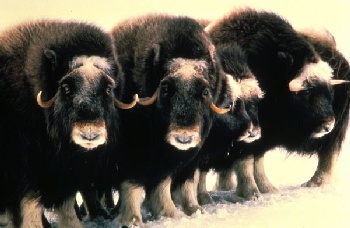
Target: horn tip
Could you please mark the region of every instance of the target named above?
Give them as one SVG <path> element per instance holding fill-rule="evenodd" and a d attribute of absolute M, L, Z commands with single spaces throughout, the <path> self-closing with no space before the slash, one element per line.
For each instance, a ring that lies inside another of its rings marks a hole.
<path fill-rule="evenodd" d="M 138 102 L 139 101 L 139 97 L 138 94 L 134 94 L 134 96 L 133 96 L 135 101 Z"/>

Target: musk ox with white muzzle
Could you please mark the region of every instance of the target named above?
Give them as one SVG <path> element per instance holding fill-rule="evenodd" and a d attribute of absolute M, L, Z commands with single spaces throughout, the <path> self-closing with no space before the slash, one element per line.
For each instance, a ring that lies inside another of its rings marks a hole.
<path fill-rule="evenodd" d="M 173 179 L 173 196 L 181 205 L 185 213 L 190 215 L 199 209 L 202 210 L 201 205 L 213 202 L 206 190 L 206 175 L 210 168 L 214 168 L 219 171 L 230 168 L 236 159 L 241 156 L 240 151 L 245 144 L 252 142 L 260 138 L 260 127 L 258 119 L 258 113 L 257 104 L 262 99 L 264 94 L 260 88 L 258 83 L 248 66 L 246 55 L 238 45 L 217 45 L 216 50 L 223 69 L 226 74 L 226 82 L 224 85 L 228 87 L 224 96 L 220 96 L 219 99 L 223 99 L 225 103 L 232 103 L 233 105 L 231 110 L 225 114 L 215 115 L 212 127 L 208 136 L 196 158 L 180 172 L 176 173 Z M 198 176 L 197 169 L 200 169 L 198 186 L 196 185 Z"/>
<path fill-rule="evenodd" d="M 82 23 L 44 20 L 22 24 L 4 31 L 0 34 L 0 104 L 2 108 L 0 115 L 0 192 L 0 211 L 9 215 L 10 223 L 16 227 L 39 227 L 43 225 L 41 219 L 42 207 L 57 207 L 59 225 L 66 227 L 82 227 L 74 212 L 75 194 L 81 187 L 103 185 L 107 174 L 107 166 L 118 156 L 116 148 L 119 117 L 116 105 L 125 108 L 131 108 L 115 99 L 114 93 L 119 85 L 120 70 L 118 64 L 114 61 L 111 43 L 109 35 L 94 25 Z"/>
<path fill-rule="evenodd" d="M 168 176 L 185 165 L 194 158 L 208 134 L 212 124 L 213 112 L 224 113 L 230 110 L 224 104 L 216 106 L 218 96 L 221 91 L 221 84 L 224 77 L 221 73 L 221 68 L 216 59 L 214 47 L 201 26 L 194 20 L 189 18 L 164 15 L 149 15 L 122 22 L 113 29 L 111 33 L 113 38 L 116 55 L 124 70 L 125 76 L 125 92 L 120 100 L 131 101 L 134 93 L 142 97 L 151 97 L 147 99 L 140 99 L 137 106 L 131 110 L 125 110 L 121 112 L 122 158 L 119 168 L 121 183 L 119 187 L 120 199 L 117 206 L 118 211 L 117 222 L 124 225 L 129 225 L 142 223 L 140 207 L 144 188 L 149 193 L 160 183 L 165 183 L 160 194 L 155 194 L 161 197 L 165 194 L 170 197 L 170 183 L 166 181 Z"/>
<path fill-rule="evenodd" d="M 276 190 L 271 184 L 264 173 L 263 160 L 265 152 L 277 146 L 282 146 L 289 150 L 298 152 L 302 154 L 317 154 L 319 159 L 319 165 L 313 177 L 307 182 L 307 186 L 321 185 L 328 182 L 334 162 L 337 156 L 339 147 L 335 148 L 328 139 L 334 137 L 332 133 L 337 120 L 334 107 L 334 91 L 345 86 L 345 80 L 338 80 L 329 64 L 323 60 L 308 41 L 297 33 L 289 23 L 278 15 L 271 12 L 257 11 L 250 9 L 240 9 L 232 12 L 221 19 L 210 23 L 205 29 L 210 35 L 215 45 L 238 43 L 247 54 L 248 64 L 265 94 L 264 98 L 259 103 L 259 119 L 261 127 L 261 138 L 250 144 L 241 152 L 247 154 L 247 159 L 242 159 L 236 163 L 236 169 L 238 176 L 237 194 L 247 198 L 254 198 L 262 192 L 272 192 Z"/>

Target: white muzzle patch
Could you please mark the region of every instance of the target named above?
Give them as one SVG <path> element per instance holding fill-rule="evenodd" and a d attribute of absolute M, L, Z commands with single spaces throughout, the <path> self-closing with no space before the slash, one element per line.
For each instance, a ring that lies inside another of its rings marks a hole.
<path fill-rule="evenodd" d="M 311 135 L 312 138 L 320 138 L 331 132 L 333 130 L 335 123 L 334 117 L 332 120 L 331 118 L 331 120 L 320 125 Z"/>
<path fill-rule="evenodd" d="M 191 148 L 197 147 L 201 140 L 200 137 L 199 131 L 199 127 L 195 127 L 191 128 L 187 129 L 188 128 L 183 129 L 179 128 L 180 129 L 171 130 L 167 135 L 166 140 L 167 142 L 175 147 L 180 150 L 187 150 Z"/>
<path fill-rule="evenodd" d="M 75 123 L 73 127 L 72 134 L 71 136 L 74 143 L 84 148 L 89 150 L 98 147 L 98 146 L 106 143 L 107 139 L 107 132 L 105 124 L 105 122 L 94 123 L 90 123 L 88 122 L 86 123 Z"/>
<path fill-rule="evenodd" d="M 250 143 L 260 138 L 261 136 L 261 128 L 259 126 L 255 126 L 251 123 L 249 127 L 238 139 L 238 141 L 242 141 L 246 143 Z"/>

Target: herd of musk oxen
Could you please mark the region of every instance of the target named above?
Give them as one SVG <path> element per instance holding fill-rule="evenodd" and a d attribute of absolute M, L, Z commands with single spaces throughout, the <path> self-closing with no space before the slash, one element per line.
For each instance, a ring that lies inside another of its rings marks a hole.
<path fill-rule="evenodd" d="M 350 64 L 337 49 L 335 39 L 329 32 L 312 30 L 296 31 L 290 23 L 277 14 L 247 8 L 233 11 L 216 21 L 197 20 L 184 16 L 152 14 L 126 20 L 118 24 L 110 31 L 105 31 L 96 25 L 86 22 L 46 20 L 24 23 L 2 31 L 0 37 L 0 224 L 11 227 L 49 227 L 50 225 L 43 212 L 45 208 L 55 208 L 59 227 L 83 227 L 81 219 L 85 212 L 90 220 L 101 216 L 123 226 L 142 225 L 141 206 L 150 211 L 154 218 L 178 216 L 177 202 L 188 216 L 201 209 L 201 205 L 214 203 L 206 189 L 206 175 L 211 168 L 219 173 L 218 190 L 232 189 L 231 175 L 234 171 L 237 176 L 236 195 L 249 200 L 278 190 L 269 182 L 264 170 L 264 153 L 278 145 L 303 155 L 318 154 L 318 165 L 314 174 L 303 186 L 308 187 L 319 186 L 329 183 L 348 126 L 350 89 Z M 82 194 L 85 205 L 79 208 L 75 196 L 78 191 Z M 111 191 L 118 191 L 119 199 L 115 206 Z"/>

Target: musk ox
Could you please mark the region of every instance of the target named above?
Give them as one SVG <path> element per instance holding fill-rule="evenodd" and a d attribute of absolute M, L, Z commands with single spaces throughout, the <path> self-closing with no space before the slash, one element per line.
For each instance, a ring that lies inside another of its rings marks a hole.
<path fill-rule="evenodd" d="M 247 65 L 246 55 L 238 45 L 217 45 L 216 50 L 224 71 L 231 80 L 229 86 L 228 93 L 224 95 L 228 97 L 238 91 L 239 92 L 230 99 L 234 101 L 235 97 L 239 98 L 232 110 L 224 115 L 215 115 L 212 128 L 198 155 L 187 167 L 175 175 L 173 183 L 174 198 L 179 201 L 186 214 L 190 215 L 198 209 L 201 209 L 199 205 L 207 204 L 213 202 L 206 190 L 206 175 L 209 169 L 213 168 L 219 171 L 228 165 L 229 168 L 240 155 L 240 151 L 243 146 L 260 138 L 260 129 L 257 112 L 257 104 L 263 97 L 263 93 L 257 81 Z M 198 189 L 196 183 L 196 178 L 198 178 L 195 174 L 196 169 L 200 169 L 199 178 Z"/>
<path fill-rule="evenodd" d="M 253 198 L 263 192 L 271 192 L 276 190 L 266 177 L 263 166 L 263 160 L 265 152 L 277 146 L 282 146 L 291 151 L 295 151 L 301 154 L 317 154 L 319 159 L 317 170 L 311 179 L 304 186 L 320 186 L 328 182 L 344 136 L 348 118 L 348 87 L 344 82 L 345 75 L 333 74 L 334 69 L 320 57 L 311 44 L 303 37 L 297 33 L 289 23 L 278 15 L 271 12 L 257 11 L 250 9 L 236 10 L 221 19 L 211 23 L 205 29 L 210 35 L 215 44 L 225 44 L 238 43 L 247 54 L 248 64 L 265 94 L 264 98 L 259 103 L 259 119 L 261 127 L 261 138 L 250 144 L 240 153 L 248 155 L 246 159 L 239 159 L 236 163 L 238 181 L 237 194 L 246 198 Z"/>
<path fill-rule="evenodd" d="M 57 207 L 59 225 L 63 227 L 82 227 L 74 212 L 75 195 L 78 189 L 88 186 L 97 186 L 104 183 L 107 169 L 112 161 L 117 158 L 116 142 L 119 123 L 119 116 L 116 104 L 124 108 L 131 108 L 115 99 L 115 91 L 119 84 L 119 79 L 114 77 L 120 70 L 118 64 L 114 61 L 111 41 L 109 35 L 94 25 L 84 23 L 43 20 L 25 23 L 3 31 L 0 36 L 0 103 L 1 107 L 0 118 L 0 211 L 6 213 L 15 227 L 41 227 L 42 207 Z"/>
<path fill-rule="evenodd" d="M 171 213 L 176 209 L 171 200 L 169 177 L 172 173 L 185 165 L 194 158 L 205 140 L 211 127 L 214 112 L 224 113 L 229 111 L 229 103 L 218 100 L 219 94 L 223 91 L 222 82 L 225 77 L 218 62 L 213 45 L 201 26 L 194 20 L 186 17 L 163 15 L 147 15 L 125 21 L 114 27 L 111 33 L 113 38 L 114 48 L 125 74 L 125 92 L 122 97 L 122 101 L 131 101 L 134 93 L 138 94 L 142 97 L 151 97 L 147 99 L 140 99 L 139 104 L 134 109 L 121 111 L 121 161 L 118 167 L 120 184 L 118 188 L 120 196 L 116 209 L 118 213 L 116 220 L 118 224 L 129 225 L 142 223 L 141 211 L 142 193 L 146 189 L 146 195 L 151 194 L 154 210 L 158 214 Z M 164 204 L 157 204 L 159 198 L 165 197 L 171 201 Z"/>

